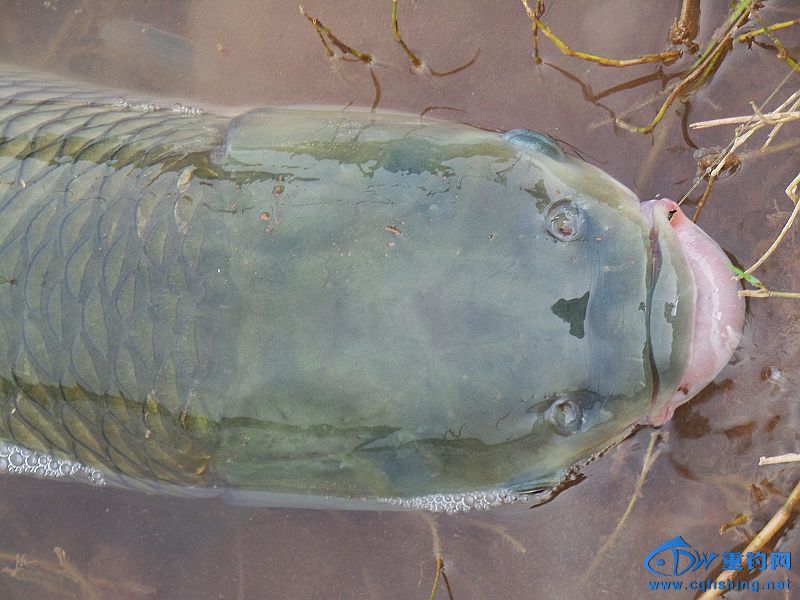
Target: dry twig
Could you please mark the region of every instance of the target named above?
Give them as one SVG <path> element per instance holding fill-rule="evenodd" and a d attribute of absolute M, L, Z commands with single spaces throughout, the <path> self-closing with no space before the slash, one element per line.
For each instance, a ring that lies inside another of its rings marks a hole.
<path fill-rule="evenodd" d="M 769 457 L 763 456 L 759 458 L 759 466 L 790 463 L 793 462 L 800 462 L 800 453 L 789 453 L 781 455 L 773 456 Z"/>
<path fill-rule="evenodd" d="M 787 187 L 785 191 L 794 204 L 794 208 L 791 213 L 780 233 L 776 238 L 770 247 L 756 262 L 743 272 L 750 274 L 763 264 L 766 259 L 773 253 L 791 228 L 800 212 L 800 203 L 798 200 L 798 186 L 800 186 L 800 172 Z"/>
<path fill-rule="evenodd" d="M 99 590 L 112 591 L 117 594 L 124 593 L 129 595 L 146 596 L 152 595 L 155 591 L 153 587 L 126 580 L 104 578 L 81 573 L 75 565 L 69 561 L 63 549 L 57 547 L 53 549 L 58 561 L 57 565 L 44 560 L 30 559 L 24 555 L 0 551 L 0 562 L 11 563 L 14 567 L 3 567 L 0 572 L 13 578 L 31 582 L 40 585 L 46 589 L 62 595 L 75 595 L 72 589 L 64 585 L 68 582 L 74 583 L 83 598 L 95 598 L 99 596 Z"/>
<path fill-rule="evenodd" d="M 785 526 L 800 503 L 800 482 L 798 482 L 782 506 L 742 552 L 743 555 L 752 552 L 757 552 L 764 548 L 781 529 Z M 714 589 L 710 589 L 701 595 L 698 600 L 709 600 L 719 597 L 726 589 L 724 582 L 735 579 L 743 572 L 729 570 L 721 572 L 715 581 L 720 585 Z"/>
<path fill-rule="evenodd" d="M 692 123 L 689 127 L 694 130 L 726 125 L 734 125 L 751 123 L 753 120 L 753 115 L 747 115 L 717 119 Z M 790 111 L 786 112 L 775 112 L 759 115 L 759 119 L 766 125 L 775 125 L 797 120 L 800 120 L 800 112 L 796 111 Z"/>
<path fill-rule="evenodd" d="M 751 104 L 754 113 L 737 127 L 734 137 L 703 175 L 709 180 L 696 208 L 692 220 L 696 222 L 705 204 L 714 183 L 727 164 L 730 156 L 759 130 L 766 126 L 774 127 L 760 150 L 765 151 L 786 121 L 785 115 L 795 113 L 800 106 L 800 89 L 773 110 L 765 113 L 764 108 L 767 104 L 791 75 L 790 73 L 759 107 Z M 691 124 L 690 128 L 696 129 L 724 124 L 720 121 L 730 121 L 728 118 Z M 682 203 L 700 182 L 699 180 L 687 192 L 678 204 Z M 790 184 L 786 193 L 792 198 L 790 191 L 798 186 Z M 741 117 L 731 118 L 737 122 Z"/>

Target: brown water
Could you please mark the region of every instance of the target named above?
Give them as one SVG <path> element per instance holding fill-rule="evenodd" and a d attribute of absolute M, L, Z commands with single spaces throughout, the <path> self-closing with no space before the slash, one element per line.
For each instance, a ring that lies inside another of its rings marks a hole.
<path fill-rule="evenodd" d="M 731 365 L 661 430 L 656 457 L 628 519 L 603 551 L 632 495 L 653 430 L 642 430 L 584 471 L 586 479 L 547 504 L 530 510 L 522 504 L 477 515 L 435 518 L 442 555 L 455 600 L 478 598 L 648 598 L 644 556 L 659 543 L 680 534 L 697 550 L 719 553 L 741 548 L 777 509 L 800 475 L 800 465 L 757 467 L 758 456 L 797 451 L 800 443 L 800 303 L 776 299 L 749 302 L 746 336 Z M 358 513 L 231 507 L 216 501 L 186 500 L 18 478 L 2 478 L 0 490 L 0 598 L 428 598 L 435 574 L 434 541 L 428 520 L 417 514 Z M 447 71 L 480 54 L 473 65 L 448 78 L 415 74 L 391 36 L 389 1 L 309 2 L 304 8 L 334 30 L 340 39 L 376 56 L 382 107 L 417 113 L 435 105 L 434 115 L 501 129 L 525 127 L 550 133 L 646 197 L 682 197 L 695 176 L 694 150 L 682 132 L 682 122 L 748 113 L 748 101 L 761 102 L 789 71 L 769 50 L 738 45 L 711 82 L 691 98 L 691 104 L 675 104 L 653 136 L 635 135 L 613 128 L 608 114 L 650 101 L 629 117 L 643 124 L 655 113 L 663 84 L 657 81 L 592 101 L 585 97 L 654 72 L 655 68 L 608 69 L 564 57 L 546 39 L 539 42 L 547 65 L 536 66 L 531 59 L 530 23 L 518 2 L 444 1 L 399 4 L 400 26 L 409 45 L 436 70 Z M 195 99 L 200 105 L 371 104 L 375 93 L 363 64 L 337 61 L 332 69 L 313 29 L 291 1 L 263 0 L 157 2 L 94 0 L 5 0 L 0 21 L 0 60 L 156 94 Z M 769 244 L 792 208 L 783 190 L 800 169 L 800 152 L 795 148 L 748 159 L 735 175 L 718 182 L 700 224 L 742 263 L 751 264 Z M 552 2 L 545 19 L 575 47 L 621 57 L 662 49 L 679 2 L 642 3 L 631 0 Z M 800 290 L 798 234 L 792 233 L 758 274 L 771 288 Z M 118 27 L 119 19 L 134 19 L 186 37 L 193 45 L 172 48 L 171 59 L 136 46 L 136 34 Z M 63 548 L 84 584 L 24 569 L 11 576 L 15 554 L 56 567 L 55 547 Z M 727 0 L 703 0 L 699 40 L 707 39 L 723 19 Z M 697 147 L 726 144 L 733 128 L 714 128 L 688 135 Z M 773 550 L 793 551 L 800 563 L 800 534 L 796 520 L 776 540 Z M 797 17 L 795 0 L 772 1 L 762 15 L 771 22 Z M 729 597 L 798 598 L 795 592 L 731 593 Z M 800 143 L 796 125 L 785 127 L 775 144 Z M 786 29 L 780 36 L 797 57 L 800 32 Z M 749 521 L 720 535 L 720 526 L 742 513 Z M 777 96 L 782 99 L 799 87 L 796 75 Z M 792 587 L 800 587 L 797 564 L 788 573 Z M 662 597 L 693 597 L 693 592 L 659 592 Z"/>

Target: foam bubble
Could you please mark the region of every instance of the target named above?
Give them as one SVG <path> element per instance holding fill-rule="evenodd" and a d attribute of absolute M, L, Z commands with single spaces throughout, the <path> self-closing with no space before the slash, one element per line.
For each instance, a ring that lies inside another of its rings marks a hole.
<path fill-rule="evenodd" d="M 524 501 L 528 501 L 524 494 L 520 496 L 506 489 L 487 490 L 464 493 L 435 494 L 405 498 L 397 497 L 379 498 L 378 501 L 394 506 L 412 510 L 421 510 L 439 513 L 453 514 L 475 510 L 486 510 L 506 504 L 516 503 L 521 497 Z"/>
<path fill-rule="evenodd" d="M 23 474 L 47 479 L 70 478 L 86 480 L 97 485 L 105 485 L 105 479 L 103 473 L 96 468 L 66 459 L 62 459 L 43 453 L 36 452 L 18 445 L 0 442 L 0 473 Z"/>

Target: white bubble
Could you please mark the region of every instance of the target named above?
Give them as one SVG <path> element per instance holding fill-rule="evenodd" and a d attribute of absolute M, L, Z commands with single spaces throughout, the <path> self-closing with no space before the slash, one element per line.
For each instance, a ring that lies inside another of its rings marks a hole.
<path fill-rule="evenodd" d="M 772 382 L 776 383 L 781 381 L 784 377 L 783 371 L 779 367 L 775 366 L 772 366 L 767 369 L 767 378 Z"/>

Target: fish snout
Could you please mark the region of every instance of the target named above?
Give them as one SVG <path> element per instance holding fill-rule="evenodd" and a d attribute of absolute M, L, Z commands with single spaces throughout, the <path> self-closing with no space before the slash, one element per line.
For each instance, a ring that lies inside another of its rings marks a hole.
<path fill-rule="evenodd" d="M 682 342 L 689 345 L 685 369 L 675 390 L 662 389 L 655 395 L 651 409 L 645 420 L 652 425 L 661 425 L 671 417 L 677 407 L 690 399 L 715 378 L 728 362 L 739 343 L 744 322 L 745 302 L 738 294 L 741 288 L 730 267 L 731 262 L 722 249 L 713 239 L 687 217 L 674 201 L 667 199 L 645 201 L 641 206 L 659 236 L 674 235 L 688 265 L 689 276 L 686 280 L 694 283 L 689 297 L 694 297 L 689 339 Z"/>

